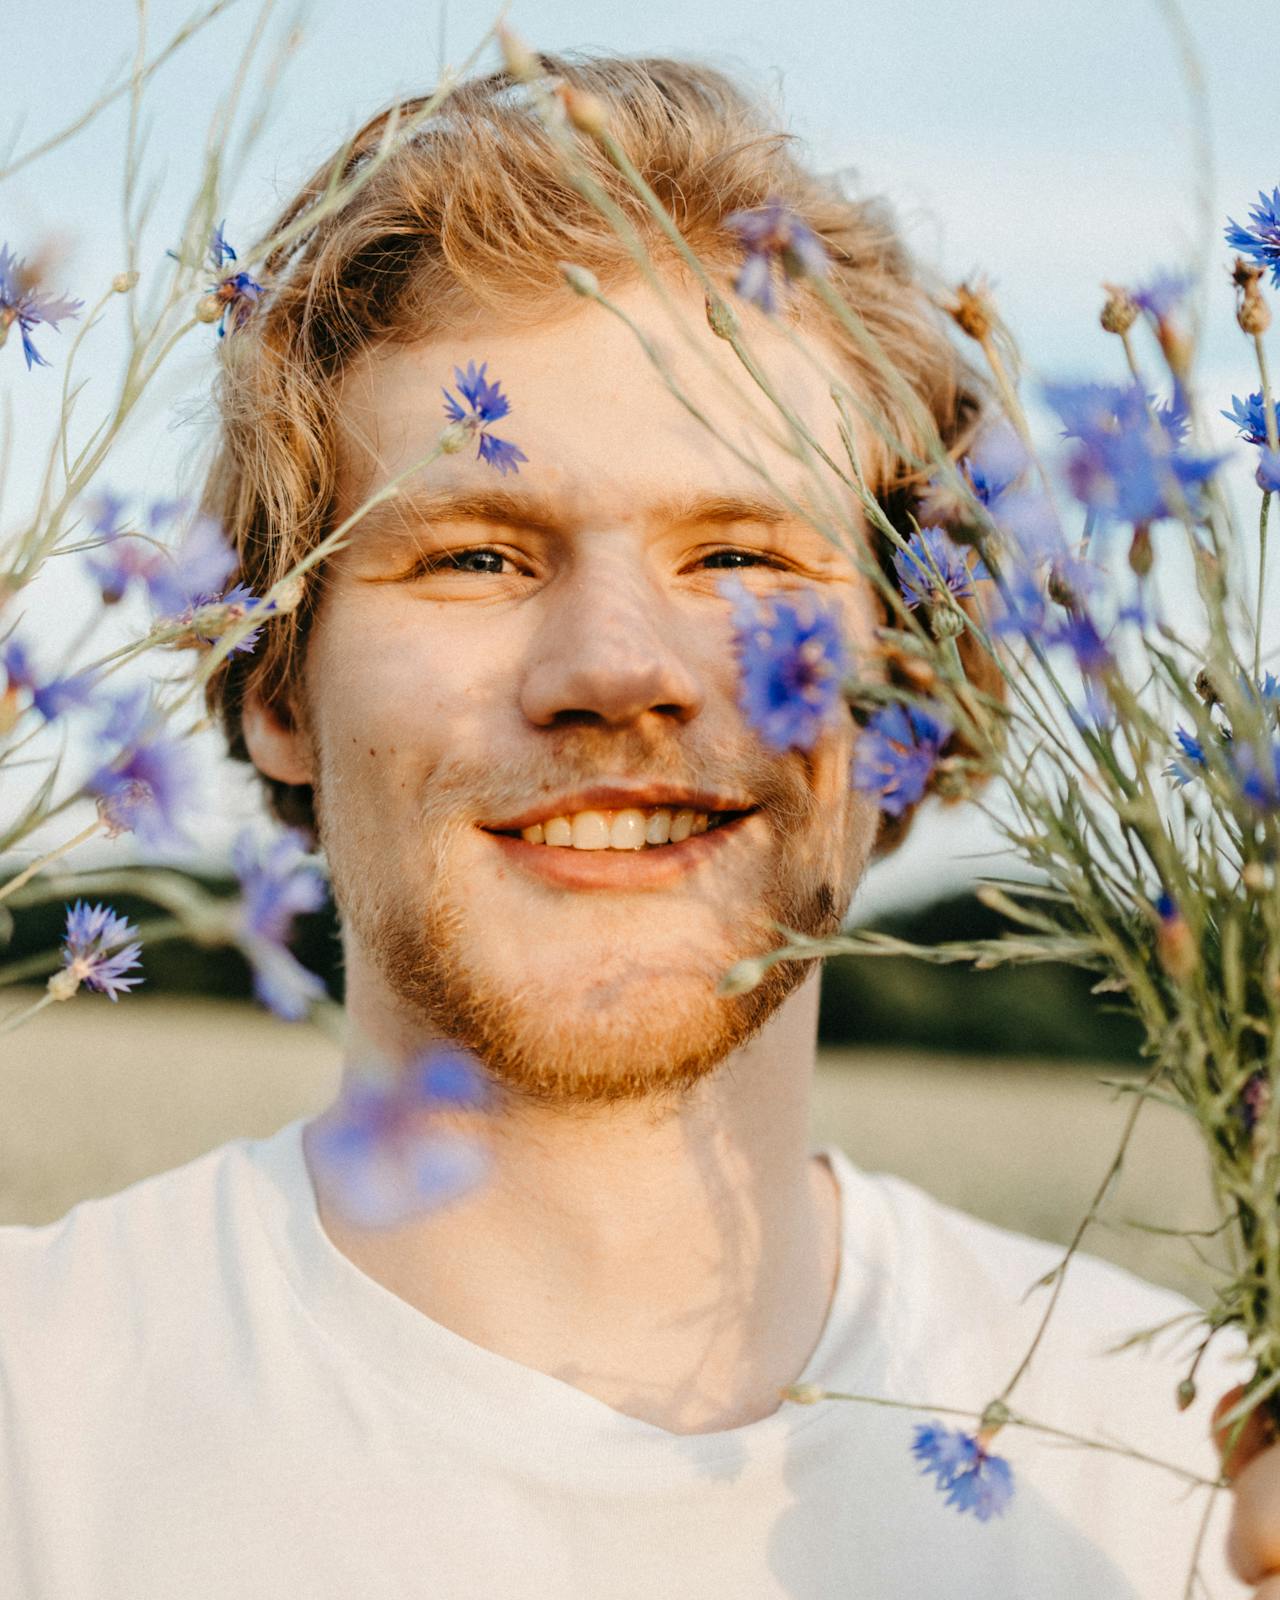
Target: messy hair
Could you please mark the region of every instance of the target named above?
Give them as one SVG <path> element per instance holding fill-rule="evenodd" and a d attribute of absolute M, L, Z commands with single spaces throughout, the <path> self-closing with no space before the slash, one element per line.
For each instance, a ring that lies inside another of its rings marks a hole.
<path fill-rule="evenodd" d="M 571 183 L 563 156 L 523 86 L 504 70 L 463 83 L 390 149 L 386 137 L 392 114 L 411 123 L 428 99 L 399 103 L 371 120 L 301 188 L 270 229 L 286 239 L 264 262 L 265 298 L 225 342 L 217 384 L 218 432 L 203 503 L 222 523 L 240 556 L 240 579 L 258 593 L 285 577 L 335 526 L 341 380 L 354 359 L 376 346 L 415 343 L 486 314 L 516 326 L 534 323 L 570 296 L 558 264 L 567 260 L 594 273 L 605 290 L 636 275 L 635 260 L 613 224 Z M 727 215 L 778 199 L 817 235 L 830 262 L 831 280 L 896 370 L 897 383 L 863 354 L 840 322 L 813 295 L 797 294 L 798 316 L 835 346 L 882 437 L 903 442 L 919 463 L 925 453 L 911 411 L 922 405 L 953 458 L 963 454 L 980 420 L 981 395 L 881 201 L 848 198 L 839 183 L 808 171 L 767 107 L 715 68 L 670 59 L 541 55 L 542 72 L 602 104 L 611 133 L 710 271 L 732 272 L 741 247 L 724 225 Z M 317 607 L 323 565 L 309 571 L 300 605 L 265 629 L 255 651 L 230 656 L 208 683 L 209 708 L 221 721 L 233 756 L 248 761 L 241 713 L 251 690 L 287 720 L 297 702 L 307 631 Z M 590 177 L 622 213 L 660 266 L 671 248 L 633 187 L 589 138 L 577 144 Z M 918 466 L 884 448 L 863 468 L 892 522 L 908 533 L 914 497 L 923 486 Z M 279 819 L 314 831 L 311 788 L 264 778 Z M 911 820 L 883 817 L 877 853 L 896 847 Z M 317 203 L 336 186 L 357 178 L 363 165 L 369 175 L 336 210 Z M 880 539 L 880 560 L 891 571 L 890 541 Z"/>

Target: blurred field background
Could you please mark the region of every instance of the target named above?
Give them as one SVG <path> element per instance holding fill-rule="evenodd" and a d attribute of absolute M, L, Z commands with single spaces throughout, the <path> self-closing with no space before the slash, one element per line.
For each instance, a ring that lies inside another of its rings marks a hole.
<path fill-rule="evenodd" d="M 879 958 L 832 963 L 824 979 L 823 1040 L 814 1099 L 813 1142 L 837 1144 L 864 1169 L 897 1173 L 953 1205 L 1000 1225 L 1064 1244 L 1068 1240 L 1111 1162 L 1133 1099 L 1114 1085 L 1139 1081 L 1141 1066 L 1131 1025 L 1088 994 L 1088 976 L 1050 967 L 987 972 Z M 281 1023 L 247 1001 L 247 976 L 234 955 L 175 944 L 147 951 L 147 986 L 116 1006 L 87 994 L 48 1011 L 0 1044 L 0 1222 L 40 1223 L 56 1218 L 84 1197 L 111 1193 L 142 1177 L 180 1164 L 231 1138 L 267 1134 L 293 1118 L 318 1112 L 337 1092 L 340 1047 L 317 1027 Z M 1204 1231 L 1217 1220 L 1206 1167 L 1194 1130 L 1182 1114 L 1150 1102 L 1144 1106 L 1122 1170 L 1084 1247 L 1197 1299 L 1206 1299 L 1205 1241 L 1185 1242 L 1129 1224 Z M 882 919 L 877 926 L 936 940 L 991 931 L 988 915 L 970 896 Z M 333 927 L 327 913 L 304 919 L 297 951 L 340 992 Z M 25 918 L 24 936 L 56 942 L 57 906 L 48 930 Z M 4 1008 L 27 997 L 11 989 Z"/>

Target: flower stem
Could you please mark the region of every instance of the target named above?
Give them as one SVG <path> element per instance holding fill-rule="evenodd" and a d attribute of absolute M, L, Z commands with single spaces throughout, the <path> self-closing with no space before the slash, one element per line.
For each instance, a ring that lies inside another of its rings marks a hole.
<path fill-rule="evenodd" d="M 40 1011 L 53 1002 L 54 996 L 47 991 L 41 998 L 30 1005 L 10 1013 L 0 1021 L 0 1036 L 15 1030 L 33 1017 Z"/>
<path fill-rule="evenodd" d="M 1260 378 L 1263 418 L 1267 447 L 1270 451 L 1280 453 L 1280 429 L 1277 424 L 1264 342 L 1261 333 L 1255 333 L 1253 337 Z M 1262 619 L 1264 608 L 1264 589 L 1267 531 L 1271 493 L 1265 490 L 1262 501 L 1259 530 L 1259 567 L 1253 672 L 1255 679 L 1260 675 Z"/>
<path fill-rule="evenodd" d="M 0 902 L 21 887 L 46 865 L 68 853 L 100 831 L 103 825 L 101 819 L 96 818 L 93 822 L 72 837 L 34 861 L 16 876 L 0 886 Z"/>
<path fill-rule="evenodd" d="M 1195 1486 L 1218 1489 L 1222 1480 L 1209 1479 L 1178 1465 L 1119 1444 L 1075 1434 L 1010 1412 L 1001 1419 L 1000 1425 L 1020 1428 L 1068 1443 L 1117 1455 L 1168 1471 Z M 932 1405 L 877 1396 L 822 1390 L 805 1397 L 805 1404 L 821 1399 L 836 1400 L 894 1409 L 965 1418 L 979 1423 L 985 1413 L 966 1408 Z M 798 1399 L 789 1388 L 780 1392 L 785 1399 Z"/>

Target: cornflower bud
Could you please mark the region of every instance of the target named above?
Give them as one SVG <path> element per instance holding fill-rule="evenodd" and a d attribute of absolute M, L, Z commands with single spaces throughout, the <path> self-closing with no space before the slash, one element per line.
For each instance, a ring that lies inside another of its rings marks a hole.
<path fill-rule="evenodd" d="M 497 35 L 506 71 L 516 81 L 526 83 L 533 81 L 541 75 L 541 66 L 537 57 L 522 40 L 504 22 L 497 27 Z"/>
<path fill-rule="evenodd" d="M 599 280 L 594 273 L 587 269 L 572 263 L 562 261 L 557 264 L 567 284 L 576 293 L 584 297 L 593 298 L 597 297 L 601 291 Z"/>
<path fill-rule="evenodd" d="M 594 137 L 600 137 L 608 128 L 607 110 L 603 100 L 589 92 L 578 89 L 570 83 L 562 81 L 556 86 L 555 93 L 562 104 L 569 122 L 579 131 Z"/>
<path fill-rule="evenodd" d="M 1207 667 L 1202 667 L 1197 673 L 1193 686 L 1196 692 L 1207 706 L 1211 707 L 1221 702 L 1221 696 Z"/>
<path fill-rule="evenodd" d="M 195 319 L 201 323 L 210 324 L 218 322 L 223 314 L 223 304 L 216 294 L 209 294 L 202 297 L 197 301 L 194 312 Z"/>
<path fill-rule="evenodd" d="M 1197 1387 L 1193 1379 L 1187 1377 L 1178 1384 L 1176 1392 L 1176 1401 L 1179 1411 L 1184 1411 L 1193 1404 L 1197 1396 Z"/>
<path fill-rule="evenodd" d="M 447 454 L 457 453 L 464 448 L 470 437 L 470 431 L 466 424 L 461 422 L 451 422 L 443 429 L 438 438 L 438 446 L 442 453 Z"/>
<path fill-rule="evenodd" d="M 0 736 L 8 734 L 16 724 L 20 713 L 18 690 L 16 685 L 9 684 L 0 696 Z"/>
<path fill-rule="evenodd" d="M 1051 568 L 1046 586 L 1046 591 L 1050 599 L 1059 605 L 1069 610 L 1078 607 L 1078 596 L 1063 576 L 1059 567 L 1055 565 Z"/>
<path fill-rule="evenodd" d="M 813 1382 L 788 1386 L 780 1391 L 782 1397 L 799 1404 L 812 1404 L 816 1403 L 825 1397 L 825 1390 Z"/>
<path fill-rule="evenodd" d="M 113 277 L 111 286 L 113 291 L 119 294 L 127 293 L 136 286 L 140 279 L 140 273 L 136 271 L 119 273 Z"/>
<path fill-rule="evenodd" d="M 984 280 L 977 280 L 973 284 L 963 283 L 956 288 L 954 303 L 946 309 L 963 332 L 980 343 L 991 335 L 995 322 L 994 307 L 991 299 L 989 287 Z"/>
<path fill-rule="evenodd" d="M 1108 297 L 1100 314 L 1100 324 L 1105 331 L 1120 336 L 1128 333 L 1139 315 L 1139 307 L 1127 290 L 1120 286 L 1104 282 L 1102 286 L 1107 292 Z"/>
<path fill-rule="evenodd" d="M 1259 282 L 1265 275 L 1265 268 L 1247 263 L 1243 257 L 1237 256 L 1232 273 L 1232 280 L 1239 292 L 1236 317 L 1242 331 L 1251 336 L 1258 336 L 1266 332 L 1272 321 L 1270 309 L 1259 288 Z"/>
<path fill-rule="evenodd" d="M 1157 955 L 1164 970 L 1175 983 L 1185 983 L 1196 969 L 1198 962 L 1198 953 L 1190 926 L 1170 896 L 1161 893 L 1156 907 L 1159 923 L 1157 934 Z"/>
<path fill-rule="evenodd" d="M 1128 554 L 1128 563 L 1132 571 L 1140 578 L 1145 578 L 1149 573 L 1153 564 L 1153 554 L 1151 542 L 1150 525 L 1146 523 L 1141 523 L 1136 526 Z"/>
<path fill-rule="evenodd" d="M 305 593 L 305 579 L 303 575 L 294 575 L 283 583 L 277 590 L 274 596 L 274 610 L 281 614 L 292 612 L 300 605 Z"/>
<path fill-rule="evenodd" d="M 935 638 L 941 640 L 955 637 L 965 630 L 965 621 L 962 615 L 950 605 L 934 607 L 930 619 L 931 630 Z"/>
<path fill-rule="evenodd" d="M 708 325 L 717 337 L 730 341 L 738 335 L 740 326 L 737 316 L 728 303 L 718 296 L 707 294 L 705 298 L 705 308 Z"/>

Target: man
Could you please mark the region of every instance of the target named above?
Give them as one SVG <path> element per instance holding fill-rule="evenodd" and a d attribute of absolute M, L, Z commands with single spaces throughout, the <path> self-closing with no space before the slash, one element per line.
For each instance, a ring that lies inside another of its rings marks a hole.
<path fill-rule="evenodd" d="M 767 402 L 705 320 L 703 287 L 667 253 L 650 282 L 574 187 L 526 92 L 501 75 L 468 86 L 411 141 L 381 155 L 374 124 L 346 164 L 365 187 L 268 261 L 268 296 L 226 342 L 219 455 L 210 494 L 259 590 L 391 483 L 312 580 L 301 609 L 215 687 L 233 743 L 265 776 L 280 816 L 316 827 L 342 916 L 353 1074 L 448 1041 L 474 1051 L 494 1089 L 485 1182 L 391 1230 L 354 1226 L 325 1190 L 313 1124 L 233 1146 L 5 1242 L 0 1307 L 6 1421 L 0 1573 L 21 1596 L 590 1597 L 1161 1597 L 1183 1593 L 1216 1460 L 1202 1412 L 1240 1373 L 1209 1353 L 1189 1416 L 1173 1407 L 1186 1347 L 1102 1354 L 1130 1333 L 1184 1315 L 1186 1303 L 1087 1256 L 1072 1263 L 1054 1319 L 1008 1402 L 1020 1416 L 1109 1446 L 1087 1451 L 1013 1424 L 998 1433 L 1017 1488 L 1003 1514 L 983 1521 L 947 1506 L 912 1451 L 914 1425 L 954 1407 L 967 1427 L 1009 1385 L 1042 1316 L 1045 1292 L 1022 1298 L 1059 1252 L 951 1213 L 905 1183 L 859 1174 L 839 1151 L 807 1148 L 818 974 L 793 962 L 743 996 L 717 991 L 727 967 L 772 948 L 775 920 L 818 935 L 837 927 L 869 858 L 899 837 L 848 779 L 855 727 L 831 720 L 808 752 L 774 753 L 754 737 L 740 706 L 726 573 L 757 595 L 835 607 L 855 654 L 870 659 L 878 615 L 870 584 L 823 532 L 846 452 L 828 390 L 835 372 L 861 397 L 854 442 L 870 481 L 899 510 L 910 495 L 911 405 L 815 309 L 741 313 L 780 409 Z M 884 219 L 823 189 L 720 75 L 667 61 L 545 64 L 592 102 L 727 289 L 736 248 L 723 219 L 778 194 L 806 220 L 949 447 L 961 450 L 977 408 Z M 442 387 L 490 440 L 485 454 L 439 449 Z M 661 239 L 608 163 L 584 144 L 589 170 L 661 257 Z M 1238 1595 L 1215 1520 L 1199 1558 L 1214 1596 Z M 609 304 L 567 296 L 560 260 L 594 271 Z M 792 1384 L 868 1397 L 871 1403 L 781 1401 Z M 327 168 L 285 217 L 324 192 Z"/>

